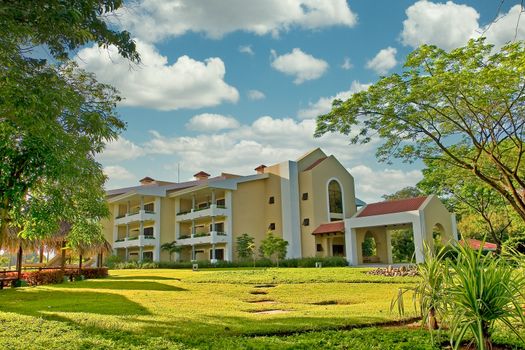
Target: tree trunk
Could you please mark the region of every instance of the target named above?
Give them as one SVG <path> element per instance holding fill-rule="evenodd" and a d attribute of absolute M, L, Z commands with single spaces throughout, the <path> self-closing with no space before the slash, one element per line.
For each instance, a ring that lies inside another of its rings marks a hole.
<path fill-rule="evenodd" d="M 491 350 L 493 349 L 491 337 L 489 331 L 489 327 L 488 323 L 484 322 L 482 326 L 482 335 L 483 339 L 482 340 L 483 344 L 481 344 L 485 350 Z"/>
<path fill-rule="evenodd" d="M 44 260 L 44 246 L 42 245 L 40 246 L 39 255 L 39 263 L 42 264 Z M 39 268 L 39 271 L 43 270 L 42 269 L 41 265 Z"/>
<path fill-rule="evenodd" d="M 82 254 L 79 254 L 79 275 L 83 274 L 82 273 L 82 261 L 83 257 Z"/>
<path fill-rule="evenodd" d="M 19 246 L 17 257 L 17 266 L 16 264 L 17 270 L 17 279 L 20 280 L 21 278 L 22 263 L 23 257 L 23 249 L 21 243 Z"/>
<path fill-rule="evenodd" d="M 65 241 L 63 241 L 61 245 L 61 271 L 64 272 L 65 270 L 66 255 L 65 246 Z"/>
<path fill-rule="evenodd" d="M 436 316 L 436 312 L 434 307 L 431 307 L 429 311 L 428 320 L 428 329 L 431 330 L 436 330 L 439 328 Z"/>

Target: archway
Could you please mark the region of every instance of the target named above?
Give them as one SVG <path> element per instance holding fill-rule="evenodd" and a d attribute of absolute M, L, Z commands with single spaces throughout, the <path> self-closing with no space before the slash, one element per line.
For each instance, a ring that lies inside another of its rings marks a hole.
<path fill-rule="evenodd" d="M 368 230 L 365 234 L 363 242 L 361 246 L 362 252 L 363 263 L 372 262 L 377 262 L 377 249 L 377 244 L 375 236 L 369 231 Z"/>
<path fill-rule="evenodd" d="M 434 252 L 441 250 L 448 240 L 445 234 L 445 231 L 443 227 L 440 223 L 437 223 L 433 226 L 432 231 L 432 239 Z"/>

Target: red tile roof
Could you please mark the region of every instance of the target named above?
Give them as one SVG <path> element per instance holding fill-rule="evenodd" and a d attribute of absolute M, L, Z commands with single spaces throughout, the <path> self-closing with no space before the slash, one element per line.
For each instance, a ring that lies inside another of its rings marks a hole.
<path fill-rule="evenodd" d="M 356 217 L 362 217 L 380 215 L 386 214 L 397 213 L 408 211 L 418 210 L 427 198 L 428 197 L 417 197 L 413 198 L 372 203 L 365 206 L 363 210 Z"/>
<path fill-rule="evenodd" d="M 333 222 L 322 224 L 315 229 L 312 233 L 313 234 L 335 233 L 343 233 L 345 232 L 344 221 L 337 221 Z"/>
<path fill-rule="evenodd" d="M 472 249 L 479 250 L 481 246 L 483 246 L 483 250 L 488 250 L 492 251 L 497 249 L 497 245 L 493 243 L 487 242 L 483 242 L 479 240 L 473 239 L 466 239 L 464 240 L 460 240 L 460 244 L 464 244 L 466 242 Z"/>
<path fill-rule="evenodd" d="M 306 168 L 305 167 L 304 171 L 307 171 L 312 169 L 318 165 L 319 164 L 326 159 L 327 159 L 327 157 L 323 157 L 316 160 L 316 161 Z"/>
<path fill-rule="evenodd" d="M 204 177 L 204 176 L 208 177 L 211 175 L 203 171 L 201 171 L 197 173 L 192 176 L 197 177 L 201 176 Z"/>

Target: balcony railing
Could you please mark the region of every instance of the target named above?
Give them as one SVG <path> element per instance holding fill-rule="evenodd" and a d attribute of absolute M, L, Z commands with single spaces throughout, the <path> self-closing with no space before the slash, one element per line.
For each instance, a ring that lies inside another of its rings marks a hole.
<path fill-rule="evenodd" d="M 227 243 L 228 239 L 227 236 L 228 236 L 226 232 L 218 231 L 212 231 L 208 232 L 195 233 L 192 237 L 190 234 L 181 234 L 177 240 L 177 243 L 183 245 L 208 244 L 223 243 Z"/>

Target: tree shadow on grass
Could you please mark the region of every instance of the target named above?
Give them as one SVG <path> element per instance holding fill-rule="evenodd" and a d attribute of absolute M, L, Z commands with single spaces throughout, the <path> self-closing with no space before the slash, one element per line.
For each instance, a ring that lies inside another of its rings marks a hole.
<path fill-rule="evenodd" d="M 133 290 L 156 291 L 175 291 L 173 292 L 187 291 L 186 289 L 167 284 L 150 281 L 131 281 L 121 280 L 100 279 L 96 280 L 92 280 L 56 285 L 57 288 L 92 289 L 119 290 Z"/>
<path fill-rule="evenodd" d="M 59 289 L 53 289 L 39 290 L 36 292 L 32 289 L 22 289 L 20 290 L 11 290 L 6 293 L 1 303 L 1 310 L 4 311 L 33 316 L 42 316 L 46 317 L 49 313 L 62 312 L 87 313 L 105 315 L 132 316 L 142 316 L 151 314 L 146 308 L 139 304 L 130 300 L 122 295 L 111 293 L 103 293 L 87 291 L 63 291 Z"/>
<path fill-rule="evenodd" d="M 168 280 L 179 281 L 182 279 L 178 278 L 167 277 L 155 276 L 117 276 L 110 275 L 110 276 L 105 278 L 105 280 L 156 280 L 160 280 L 158 281 L 164 280 Z"/>

